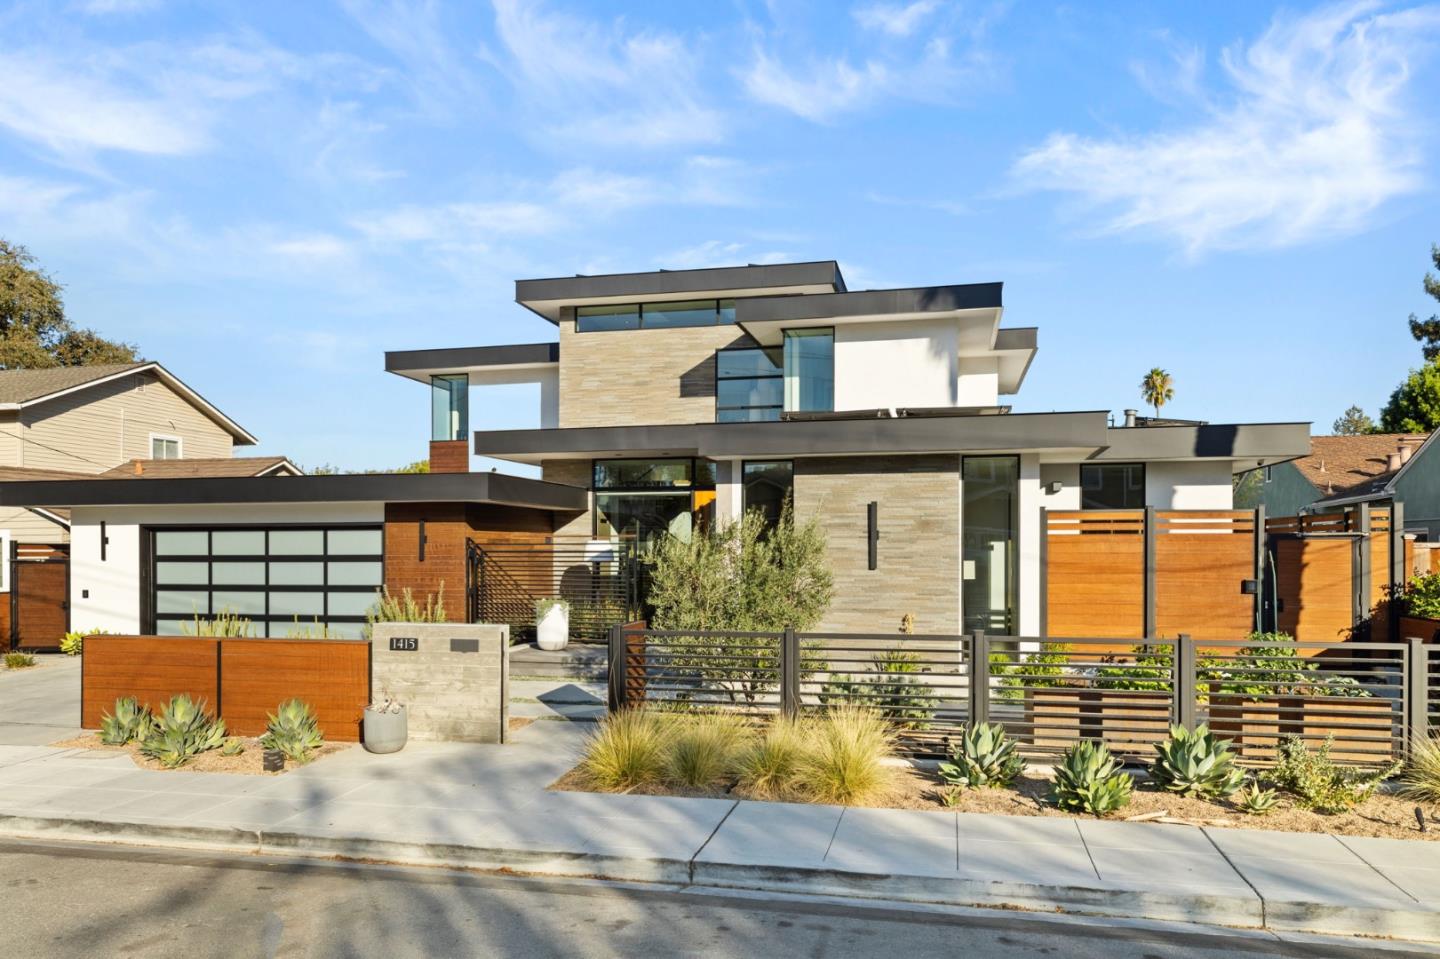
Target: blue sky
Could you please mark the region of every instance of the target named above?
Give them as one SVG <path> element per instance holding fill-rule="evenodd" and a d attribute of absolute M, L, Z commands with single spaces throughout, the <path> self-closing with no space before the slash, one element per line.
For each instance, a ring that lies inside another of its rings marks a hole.
<path fill-rule="evenodd" d="M 1431 242 L 1440 242 L 1437 184 L 1440 6 L 949 2 L 480 3 L 338 2 L 216 4 L 174 0 L 55 0 L 0 9 L 0 236 L 26 245 L 64 285 L 75 321 L 138 343 L 262 438 L 261 451 L 354 468 L 393 466 L 423 456 L 428 435 L 425 389 L 382 372 L 384 350 L 550 340 L 554 329 L 513 303 L 514 278 L 836 257 L 853 288 L 1004 280 L 1007 326 L 1039 326 L 1041 348 L 1016 409 L 1117 409 L 1138 404 L 1138 379 L 1154 364 L 1173 371 L 1176 415 L 1222 421 L 1313 419 L 1320 433 L 1351 402 L 1375 412 L 1419 355 L 1404 318 L 1438 308 L 1420 289 Z M 513 388 L 475 391 L 473 427 L 538 426 L 535 395 Z"/>

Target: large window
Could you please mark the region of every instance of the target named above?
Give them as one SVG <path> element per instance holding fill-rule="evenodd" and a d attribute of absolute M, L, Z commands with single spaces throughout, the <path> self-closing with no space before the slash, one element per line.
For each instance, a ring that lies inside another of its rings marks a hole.
<path fill-rule="evenodd" d="M 182 455 L 182 441 L 180 437 L 160 434 L 151 434 L 151 459 L 180 459 Z"/>
<path fill-rule="evenodd" d="M 435 441 L 465 440 L 468 435 L 468 396 L 469 378 L 467 374 L 447 374 L 431 376 L 432 398 L 432 430 L 431 439 Z"/>
<path fill-rule="evenodd" d="M 1139 509 L 1145 507 L 1145 464 L 1082 464 L 1080 468 L 1081 502 L 1082 509 Z"/>
<path fill-rule="evenodd" d="M 1013 456 L 991 457 L 964 457 L 962 465 L 962 610 L 964 631 L 982 630 L 996 635 L 1016 635 L 1016 532 L 1018 520 L 1018 458 Z"/>
<path fill-rule="evenodd" d="M 778 420 L 784 407 L 784 383 L 780 349 L 754 348 L 723 349 L 716 352 L 716 422 L 732 422 Z"/>
<path fill-rule="evenodd" d="M 784 392 L 784 410 L 800 412 L 829 411 L 834 409 L 833 329 L 784 330 L 783 349 Z"/>
<path fill-rule="evenodd" d="M 383 534 L 377 527 L 155 528 L 148 531 L 151 568 L 150 617 L 157 635 L 179 635 L 185 623 L 227 612 L 253 620 L 257 636 L 283 637 L 298 629 L 326 625 L 331 635 L 358 638 L 383 582 Z"/>
<path fill-rule="evenodd" d="M 715 495 L 715 468 L 712 462 L 702 459 L 665 459 L 661 460 L 595 460 L 593 472 L 593 488 L 595 492 L 595 538 L 633 537 L 643 544 L 665 533 L 688 538 L 697 521 L 702 523 L 713 514 Z"/>
<path fill-rule="evenodd" d="M 743 498 L 743 509 L 746 513 L 756 509 L 763 514 L 769 526 L 773 527 L 779 524 L 786 503 L 793 494 L 793 462 L 783 461 L 744 462 L 742 466 Z"/>
<path fill-rule="evenodd" d="M 576 332 L 584 332 L 712 326 L 731 324 L 735 321 L 734 299 L 710 300 L 664 301 L 648 303 L 610 304 L 599 306 L 582 306 L 576 308 Z"/>

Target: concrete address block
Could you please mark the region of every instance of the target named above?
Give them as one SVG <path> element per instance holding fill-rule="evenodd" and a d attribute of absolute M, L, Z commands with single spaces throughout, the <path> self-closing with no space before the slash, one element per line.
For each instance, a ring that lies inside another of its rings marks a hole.
<path fill-rule="evenodd" d="M 504 742 L 508 731 L 509 677 L 508 664 L 509 626 L 494 624 L 422 624 L 384 623 L 375 625 L 371 641 L 373 688 L 377 698 L 390 693 L 408 707 L 409 738 L 423 741 Z"/>

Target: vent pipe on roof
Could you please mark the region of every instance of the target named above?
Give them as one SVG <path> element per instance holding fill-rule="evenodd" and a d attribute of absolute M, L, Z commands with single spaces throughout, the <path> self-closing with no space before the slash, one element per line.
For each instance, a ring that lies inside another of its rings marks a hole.
<path fill-rule="evenodd" d="M 136 459 L 134 464 L 135 468 L 135 475 L 139 476 L 143 475 L 143 461 L 139 459 Z"/>
<path fill-rule="evenodd" d="M 1136 425 L 1137 410 L 1133 409 L 1126 409 L 1123 411 L 1124 417 L 1124 428 L 1134 428 Z"/>
<path fill-rule="evenodd" d="M 1387 469 L 1392 472 L 1398 470 L 1402 464 L 1402 455 L 1398 452 L 1393 452 L 1388 454 L 1387 463 Z"/>
<path fill-rule="evenodd" d="M 1414 451 L 1414 447 L 1407 443 L 1403 443 L 1399 446 L 1398 453 L 1400 462 L 1402 466 L 1409 461 Z"/>

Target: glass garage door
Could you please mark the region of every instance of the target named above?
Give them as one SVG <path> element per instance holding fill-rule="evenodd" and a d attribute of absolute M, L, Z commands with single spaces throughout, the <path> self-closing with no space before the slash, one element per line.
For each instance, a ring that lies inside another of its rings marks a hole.
<path fill-rule="evenodd" d="M 374 605 L 383 582 L 383 540 L 381 527 L 157 528 L 149 530 L 151 589 L 149 612 L 156 635 L 181 635 L 185 624 L 226 612 L 251 619 L 257 636 L 283 637 L 325 625 L 330 636 L 359 638 L 367 610 Z"/>

